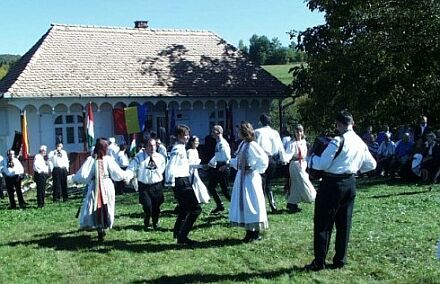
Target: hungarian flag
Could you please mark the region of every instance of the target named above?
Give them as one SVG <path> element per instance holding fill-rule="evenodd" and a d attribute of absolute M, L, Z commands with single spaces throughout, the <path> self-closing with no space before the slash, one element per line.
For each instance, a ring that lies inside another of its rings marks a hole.
<path fill-rule="evenodd" d="M 24 110 L 21 118 L 22 136 L 22 155 L 25 160 L 29 159 L 28 158 L 29 152 L 29 146 L 28 133 L 27 126 L 26 111 Z"/>
<path fill-rule="evenodd" d="M 86 136 L 88 148 L 91 149 L 92 146 L 93 148 L 94 140 L 94 119 L 92 107 L 91 103 L 89 103 L 89 105 L 87 107 L 87 129 Z"/>
<path fill-rule="evenodd" d="M 131 157 L 134 157 L 136 154 L 136 142 L 135 135 L 133 135 L 133 137 L 130 147 L 129 152 Z"/>

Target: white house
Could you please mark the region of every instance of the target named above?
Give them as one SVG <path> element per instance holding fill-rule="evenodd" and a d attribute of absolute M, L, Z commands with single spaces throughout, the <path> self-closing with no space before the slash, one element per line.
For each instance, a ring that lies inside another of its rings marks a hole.
<path fill-rule="evenodd" d="M 160 127 L 168 128 L 171 109 L 176 113 L 176 123 L 186 123 L 191 127 L 192 133 L 203 138 L 208 134 L 212 125 L 218 123 L 226 125 L 226 106 L 231 110 L 233 125 L 244 119 L 256 124 L 260 113 L 268 111 L 272 100 L 286 98 L 285 86 L 259 66 L 254 65 L 246 56 L 212 32 L 206 31 L 149 29 L 145 22 L 136 22 L 135 28 L 83 26 L 53 24 L 47 32 L 21 59 L 0 83 L 0 154 L 12 146 L 15 131 L 21 131 L 20 114 L 25 109 L 27 114 L 30 155 L 37 154 L 39 145 L 45 144 L 52 148 L 58 139 L 62 140 L 68 152 L 83 152 L 83 112 L 89 101 L 93 104 L 95 120 L 95 137 L 115 136 L 112 109 L 147 103 L 148 109 L 147 120 L 149 129 L 159 132 Z"/>

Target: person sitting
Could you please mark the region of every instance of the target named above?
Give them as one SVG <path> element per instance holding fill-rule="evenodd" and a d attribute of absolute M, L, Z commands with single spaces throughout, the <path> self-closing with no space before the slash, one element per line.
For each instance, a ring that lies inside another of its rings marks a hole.
<path fill-rule="evenodd" d="M 427 142 L 425 142 L 426 150 L 426 154 L 423 158 L 421 166 L 422 172 L 422 180 L 427 182 L 433 179 L 437 172 L 439 168 L 440 164 L 440 144 L 435 134 L 431 132 L 426 135 Z"/>
<path fill-rule="evenodd" d="M 383 175 L 381 174 L 388 175 L 390 172 L 390 165 L 394 155 L 395 151 L 395 144 L 392 140 L 391 142 L 391 137 L 390 133 L 385 135 L 385 140 L 381 143 L 378 150 L 377 162 L 377 166 L 376 173 L 379 175 Z"/>
<path fill-rule="evenodd" d="M 390 167 L 391 176 L 392 175 L 396 174 L 394 173 L 399 173 L 400 176 L 404 175 L 401 171 L 404 165 L 408 164 L 410 160 L 411 152 L 414 145 L 414 144 L 410 139 L 410 135 L 407 131 L 402 137 L 402 139 L 397 142 L 395 151 L 392 163 Z"/>

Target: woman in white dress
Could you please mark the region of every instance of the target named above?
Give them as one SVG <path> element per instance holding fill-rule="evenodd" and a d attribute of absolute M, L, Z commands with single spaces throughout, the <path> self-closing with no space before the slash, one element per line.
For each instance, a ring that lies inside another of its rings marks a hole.
<path fill-rule="evenodd" d="M 132 176 L 131 172 L 122 170 L 113 158 L 106 155 L 108 146 L 108 142 L 101 137 L 96 143 L 93 156 L 89 156 L 73 178 L 73 182 L 87 184 L 87 192 L 82 205 L 80 213 L 80 229 L 97 229 L 98 233 L 98 240 L 103 242 L 105 234 L 105 229 L 111 228 L 114 222 L 115 204 L 115 191 L 113 181 L 129 180 Z"/>
<path fill-rule="evenodd" d="M 260 231 L 268 228 L 268 223 L 267 214 L 261 176 L 265 171 L 268 166 L 268 156 L 264 151 L 255 141 L 255 135 L 254 130 L 251 124 L 247 122 L 241 122 L 239 129 L 240 136 L 243 140 L 240 144 L 237 151 L 237 157 L 231 160 L 231 166 L 238 170 L 233 187 L 229 212 L 229 218 L 232 225 L 246 228 L 246 234 L 243 240 L 245 242 L 250 242 L 261 239 L 260 235 Z"/>
<path fill-rule="evenodd" d="M 190 181 L 195 194 L 199 203 L 208 203 L 210 198 L 209 194 L 206 187 L 200 177 L 198 173 L 198 168 L 203 167 L 199 164 L 201 163 L 201 159 L 199 158 L 199 154 L 197 149 L 199 145 L 199 139 L 197 136 L 193 136 L 189 139 L 188 144 L 187 157 L 188 157 L 190 169 Z"/>
<path fill-rule="evenodd" d="M 296 213 L 301 211 L 298 205 L 301 202 L 314 202 L 316 195 L 316 191 L 313 185 L 310 181 L 308 173 L 306 171 L 307 167 L 307 163 L 305 159 L 307 155 L 307 144 L 304 138 L 304 130 L 303 125 L 299 124 L 295 127 L 294 138 L 286 144 L 286 154 L 292 156 L 289 167 L 290 179 L 290 186 L 286 196 L 287 196 L 287 209 L 292 213 Z"/>

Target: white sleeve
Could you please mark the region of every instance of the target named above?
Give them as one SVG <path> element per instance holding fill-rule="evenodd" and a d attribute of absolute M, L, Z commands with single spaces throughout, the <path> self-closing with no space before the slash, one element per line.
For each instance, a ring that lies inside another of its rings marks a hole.
<path fill-rule="evenodd" d="M 130 180 L 133 176 L 133 172 L 131 171 L 126 171 L 122 170 L 118 164 L 116 162 L 114 158 L 105 156 L 107 157 L 103 158 L 107 161 L 109 174 L 112 180 L 119 181 L 126 180 Z"/>
<path fill-rule="evenodd" d="M 94 166 L 95 160 L 94 158 L 90 156 L 86 160 L 81 167 L 73 177 L 72 180 L 77 183 L 86 184 L 91 180 L 94 175 Z"/>
<path fill-rule="evenodd" d="M 174 187 L 175 183 L 175 168 L 177 167 L 178 163 L 179 156 L 178 149 L 176 146 L 175 148 L 173 148 L 170 154 L 170 158 L 166 166 L 165 171 L 165 183 L 170 186 Z"/>
<path fill-rule="evenodd" d="M 248 163 L 251 169 L 256 171 L 261 174 L 264 173 L 268 166 L 268 157 L 262 148 L 255 142 L 251 142 L 248 149 Z"/>

